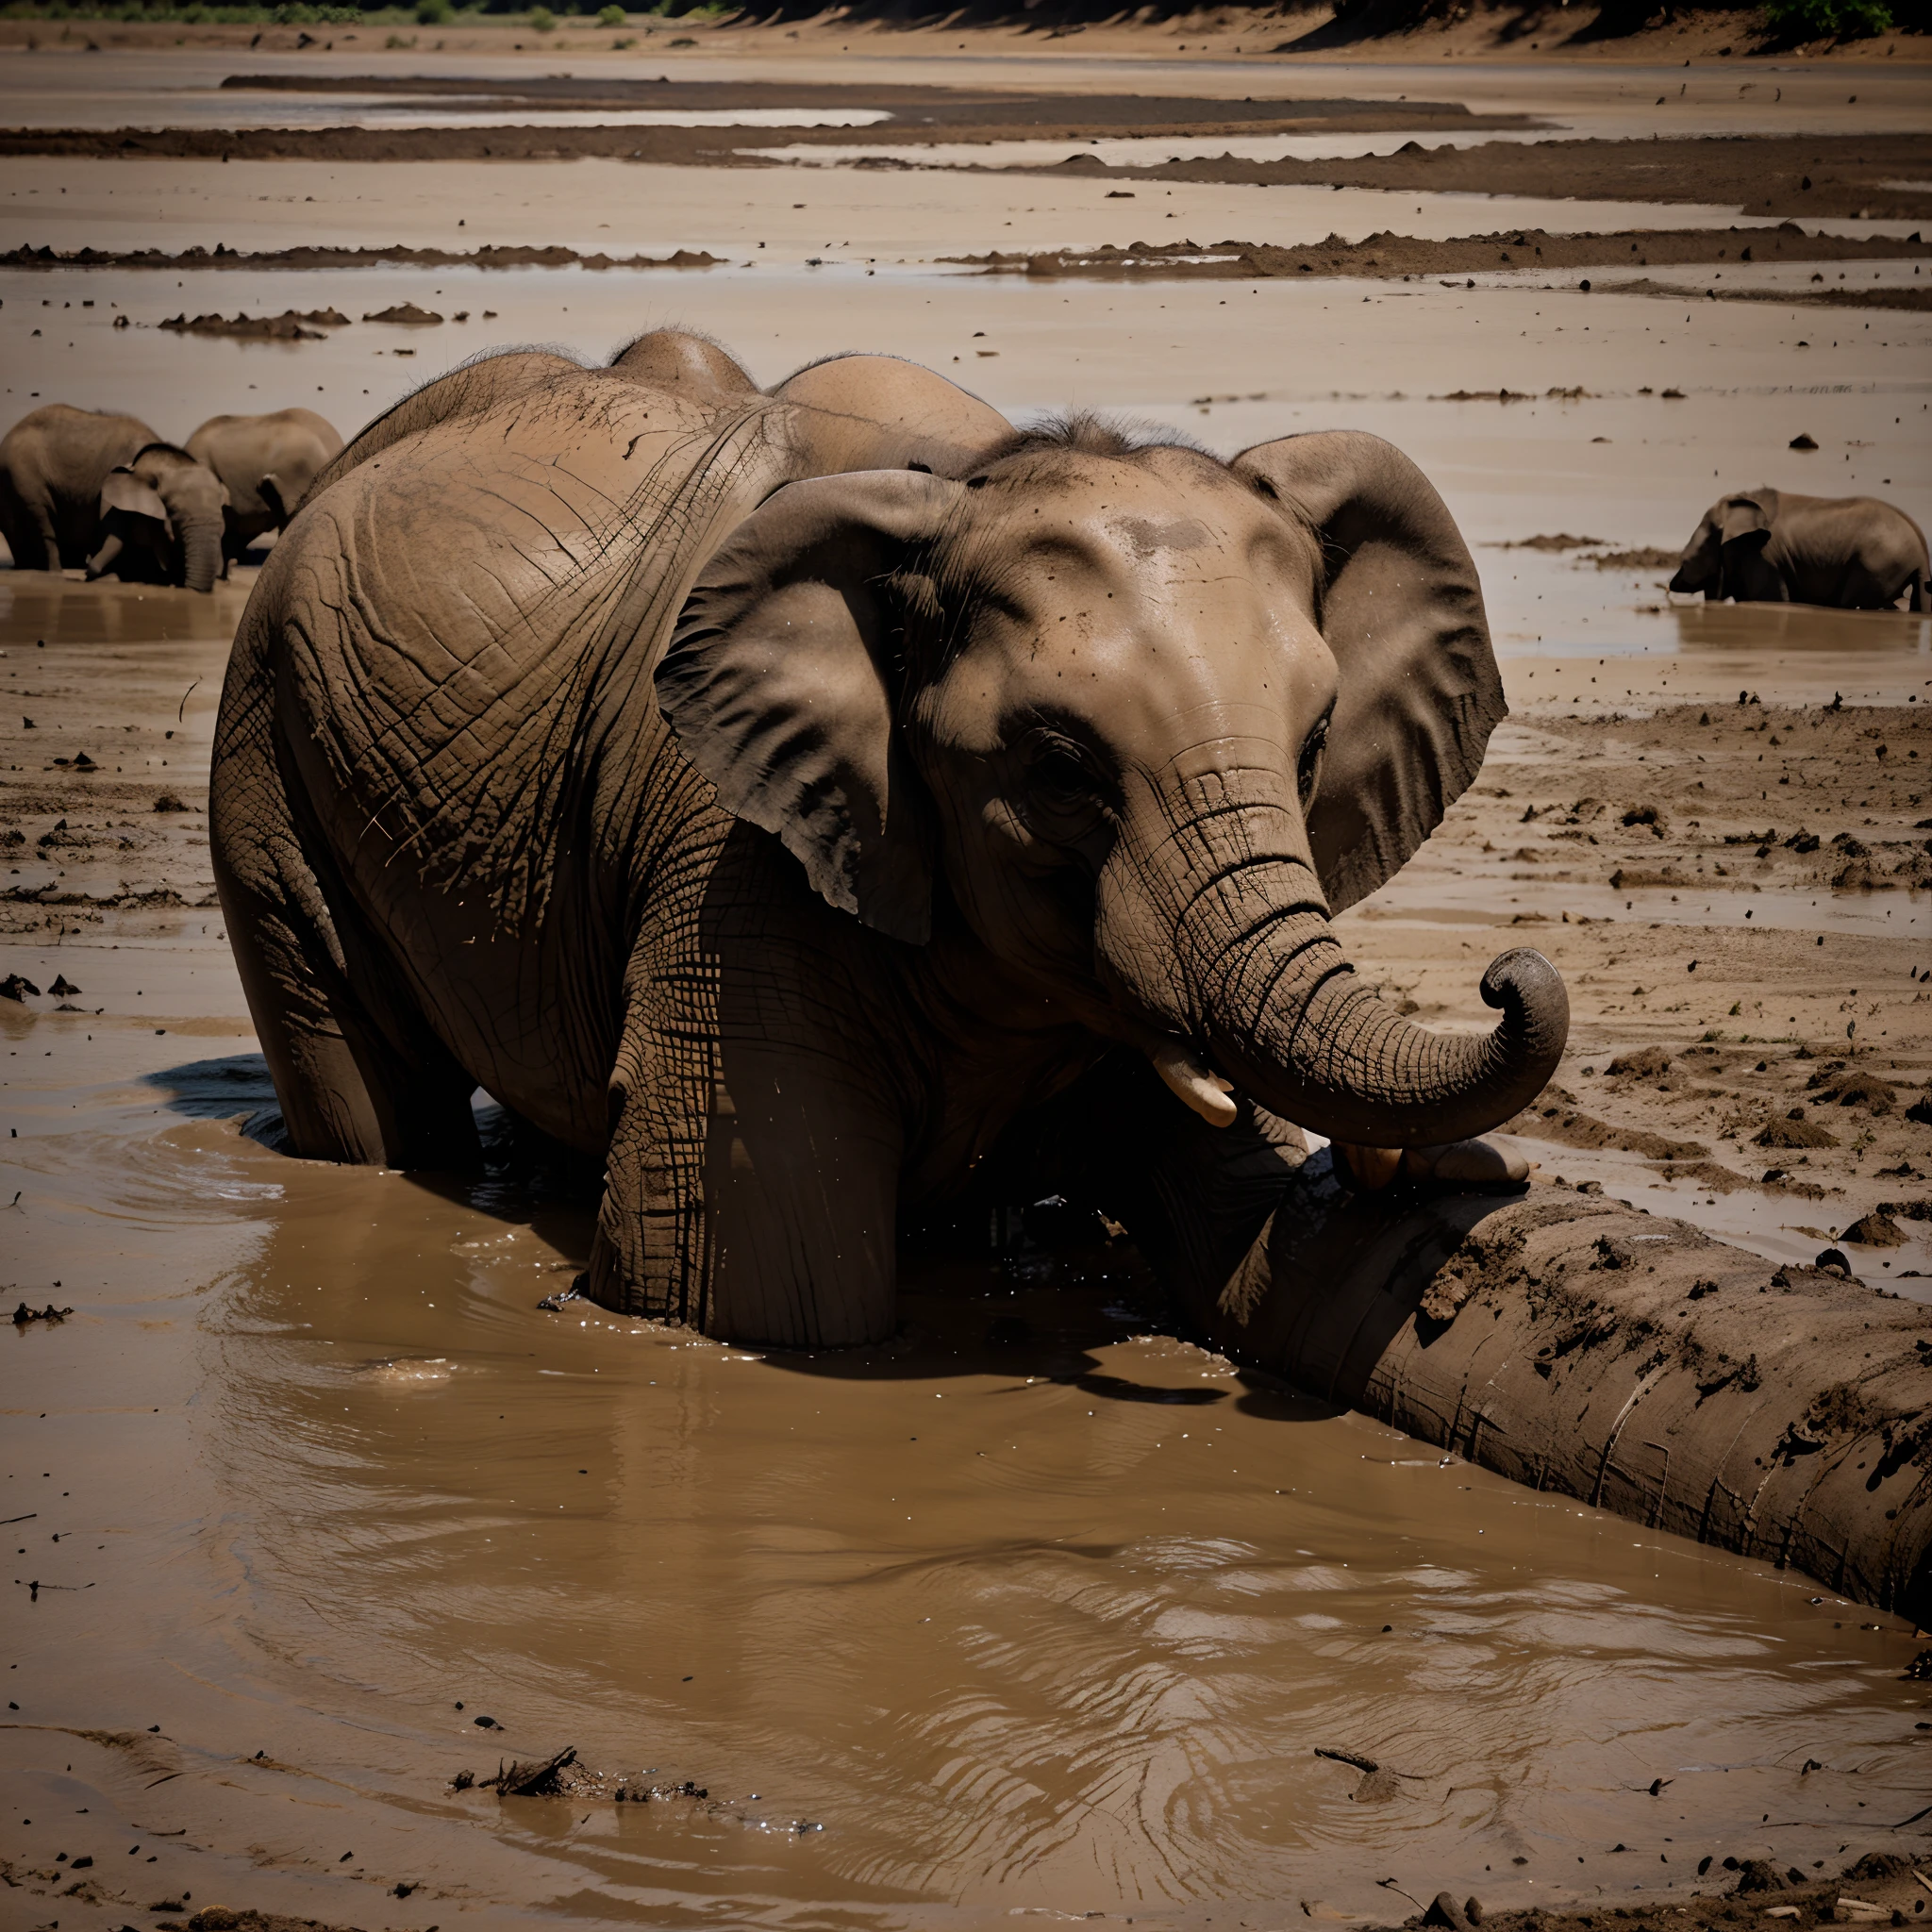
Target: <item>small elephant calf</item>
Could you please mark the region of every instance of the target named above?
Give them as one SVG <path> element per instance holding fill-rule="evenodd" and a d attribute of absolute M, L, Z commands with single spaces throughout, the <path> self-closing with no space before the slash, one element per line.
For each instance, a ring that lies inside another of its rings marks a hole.
<path fill-rule="evenodd" d="M 1904 594 L 1912 612 L 1927 610 L 1928 562 L 1925 536 L 1912 520 L 1893 506 L 1871 497 L 1830 498 L 1805 496 L 1763 487 L 1724 496 L 1707 510 L 1684 551 L 1669 588 L 1673 592 L 1702 593 L 1710 601 L 1790 602 L 1840 608 L 1874 609 L 1893 608 Z"/>

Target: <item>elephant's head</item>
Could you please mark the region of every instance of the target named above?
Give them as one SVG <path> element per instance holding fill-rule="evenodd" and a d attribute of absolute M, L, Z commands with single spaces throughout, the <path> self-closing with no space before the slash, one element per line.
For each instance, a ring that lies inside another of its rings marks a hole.
<path fill-rule="evenodd" d="M 1225 464 L 1185 447 L 1133 447 L 1108 432 L 1080 425 L 1063 434 L 1024 436 L 963 481 L 899 471 L 830 475 L 784 488 L 742 524 L 700 576 L 656 681 L 664 714 L 726 808 L 780 837 L 825 899 L 908 944 L 961 918 L 983 945 L 1096 1031 L 1139 1046 L 1180 1096 L 1210 1121 L 1234 1118 L 1223 1077 L 1275 1113 L 1347 1142 L 1390 1147 L 1449 1141 L 1495 1126 L 1542 1089 L 1566 1041 L 1568 999 L 1556 971 L 1534 953 L 1507 954 L 1489 968 L 1482 993 L 1505 1017 L 1487 1037 L 1445 1037 L 1413 1025 L 1357 979 L 1329 923 L 1404 863 L 1474 774 L 1504 706 L 1473 562 L 1441 501 L 1407 458 L 1373 436 L 1341 433 L 1287 438 Z"/>
<path fill-rule="evenodd" d="M 1711 601 L 1751 592 L 1747 587 L 1768 568 L 1761 554 L 1769 541 L 1777 508 L 1774 491 L 1759 491 L 1725 496 L 1709 508 L 1681 555 L 1678 568 L 1668 587 L 1673 593 L 1702 594 Z"/>
<path fill-rule="evenodd" d="M 137 558 L 148 563 L 154 575 L 203 592 L 210 591 L 223 567 L 222 543 L 227 491 L 212 471 L 175 445 L 152 442 L 104 479 L 99 503 L 105 541 L 87 565 L 90 577 L 116 571 L 125 575 Z"/>

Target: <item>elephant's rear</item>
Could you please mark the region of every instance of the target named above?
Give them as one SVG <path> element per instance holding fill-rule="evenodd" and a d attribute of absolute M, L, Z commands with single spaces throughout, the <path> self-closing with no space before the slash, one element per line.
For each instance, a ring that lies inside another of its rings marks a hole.
<path fill-rule="evenodd" d="M 473 1135 L 468 1095 L 480 1083 L 557 1139 L 594 1153 L 608 1132 L 607 1085 L 616 1037 L 630 856 L 651 742 L 665 738 L 647 675 L 652 641 L 674 612 L 713 516 L 732 524 L 771 484 L 732 421 L 720 423 L 595 372 L 403 438 L 322 486 L 274 550 L 239 633 L 218 733 L 213 806 L 218 875 L 248 994 L 298 1151 L 325 1158 L 445 1167 Z"/>

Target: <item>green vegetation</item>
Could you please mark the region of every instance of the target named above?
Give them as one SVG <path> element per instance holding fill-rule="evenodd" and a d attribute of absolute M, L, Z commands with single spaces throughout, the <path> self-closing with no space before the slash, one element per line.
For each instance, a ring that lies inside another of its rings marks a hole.
<path fill-rule="evenodd" d="M 1763 10 L 1767 26 L 1779 40 L 1860 39 L 1887 32 L 1894 26 L 1893 13 L 1884 0 L 1765 0 Z"/>
<path fill-rule="evenodd" d="M 527 17 L 530 27 L 539 34 L 548 34 L 554 31 L 557 24 L 555 16 L 546 6 L 539 6 L 529 10 Z"/>
<path fill-rule="evenodd" d="M 415 18 L 420 25 L 432 26 L 446 25 L 452 18 L 455 10 L 450 0 L 416 0 Z"/>
<path fill-rule="evenodd" d="M 623 7 L 616 5 L 607 5 L 600 9 L 596 16 L 597 24 L 606 28 L 623 27 L 626 24 L 627 16 Z"/>

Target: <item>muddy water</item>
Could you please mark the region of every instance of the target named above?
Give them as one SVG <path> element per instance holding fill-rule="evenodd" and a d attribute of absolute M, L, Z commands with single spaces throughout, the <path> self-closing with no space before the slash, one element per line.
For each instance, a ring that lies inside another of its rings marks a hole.
<path fill-rule="evenodd" d="M 4 1274 L 15 1296 L 74 1315 L 4 1332 L 9 1728 L 0 1731 L 0 1808 L 20 1858 L 93 1855 L 100 1901 L 59 1900 L 63 1923 L 109 1926 L 162 1896 L 267 1906 L 341 1924 L 631 1923 L 867 1926 L 987 1925 L 1027 1908 L 1198 1927 L 1246 1906 L 1390 1920 L 1445 1885 L 1495 1902 L 1668 1898 L 1708 1855 L 1811 1861 L 1898 1840 L 1927 1782 L 1910 1634 L 1805 1582 L 1524 1491 L 1254 1379 L 1167 1335 L 1128 1255 L 1094 1253 L 1021 1279 L 974 1265 L 910 1273 L 898 1343 L 855 1356 L 769 1356 L 537 1302 L 570 1281 L 590 1233 L 585 1212 L 497 1180 L 468 1186 L 289 1161 L 272 1146 L 272 1097 L 233 977 L 192 813 L 171 850 L 73 860 L 65 883 L 95 892 L 158 867 L 188 905 L 17 915 L 5 969 L 78 985 L 74 1012 L 0 1002 Z M 53 756 L 124 736 L 116 786 L 203 786 L 214 686 L 240 585 L 213 599 L 0 578 L 0 669 L 39 724 L 6 735 L 14 810 L 33 833 L 52 810 Z M 591 1777 L 571 1798 L 501 1800 L 451 1780 L 574 1746 Z M 60 875 L 23 854 L 15 884 Z"/>
<path fill-rule="evenodd" d="M 1896 1677 L 1911 1643 L 1804 1584 L 1502 1483 L 1355 1417 L 1332 1415 L 1151 1329 L 1126 1260 L 1101 1257 L 1033 1283 L 968 1268 L 910 1282 L 899 1344 L 849 1357 L 768 1356 L 536 1302 L 581 1259 L 586 1221 L 515 1194 L 291 1163 L 240 1129 L 270 1093 L 244 1040 L 204 1059 L 72 1040 L 84 1023 L 8 1020 L 8 1039 L 58 1042 L 8 1100 L 24 1126 L 4 1177 L 25 1194 L 11 1270 L 32 1292 L 58 1275 L 71 1321 L 9 1336 L 8 1493 L 40 1512 L 20 1529 L 40 1601 L 12 1605 L 23 1724 L 63 1728 L 10 1737 L 7 1798 L 32 1818 L 53 1809 L 45 1765 L 74 1761 L 67 1727 L 132 1733 L 127 1748 L 86 1751 L 57 1832 L 68 1851 L 137 1826 L 197 1899 L 301 1898 L 322 1873 L 425 1888 L 383 1923 L 426 1924 L 463 1901 L 538 1906 L 588 1921 L 872 1925 L 978 1924 L 1024 1906 L 1195 1925 L 1231 1904 L 1306 1900 L 1315 1916 L 1407 1911 L 1376 1880 L 1516 1901 L 1669 1895 L 1708 1852 L 1803 1861 L 1873 1842 L 1923 1802 L 1924 1764 Z M 604 1784 L 567 1802 L 450 1792 L 453 1774 L 573 1745 Z M 1370 1757 L 1394 1775 L 1371 1781 L 1321 1748 Z M 618 1781 L 661 1789 L 649 1806 L 611 1802 Z"/>

